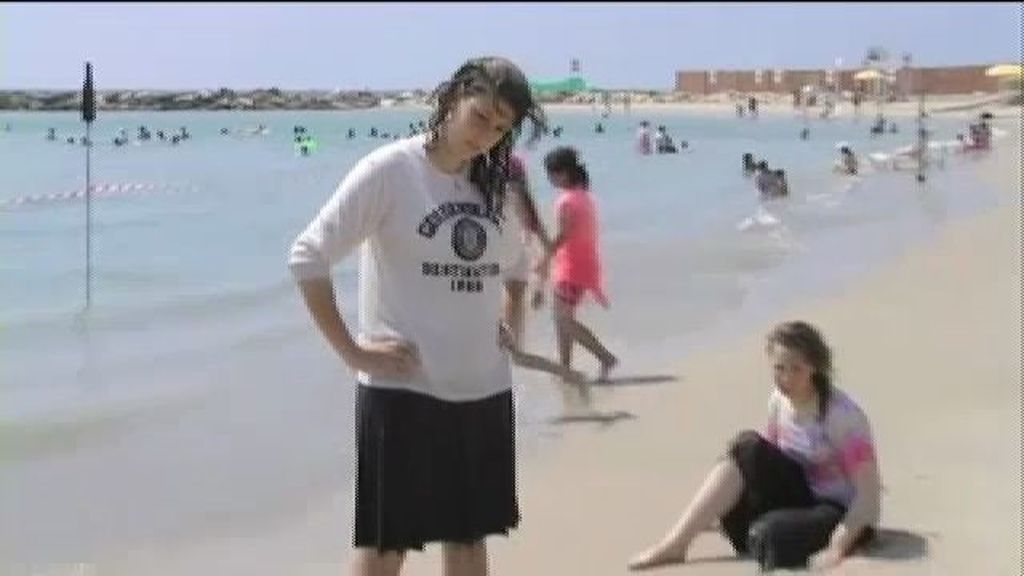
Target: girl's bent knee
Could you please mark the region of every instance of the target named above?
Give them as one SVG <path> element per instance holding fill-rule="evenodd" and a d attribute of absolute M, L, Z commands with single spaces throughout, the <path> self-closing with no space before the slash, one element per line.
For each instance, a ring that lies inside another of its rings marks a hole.
<path fill-rule="evenodd" d="M 729 454 L 734 454 L 739 451 L 744 452 L 755 449 L 764 441 L 760 434 L 752 430 L 744 430 L 736 435 L 729 443 L 728 450 Z"/>

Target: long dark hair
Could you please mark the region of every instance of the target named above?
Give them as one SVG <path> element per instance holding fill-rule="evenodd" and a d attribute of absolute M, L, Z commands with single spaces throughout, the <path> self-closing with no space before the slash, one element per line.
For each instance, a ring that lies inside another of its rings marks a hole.
<path fill-rule="evenodd" d="M 567 146 L 561 146 L 552 150 L 546 155 L 544 160 L 545 168 L 549 174 L 554 173 L 560 173 L 567 175 L 569 187 L 581 187 L 585 189 L 589 189 L 589 175 L 584 165 L 579 162 L 578 155 L 575 149 Z"/>
<path fill-rule="evenodd" d="M 525 212 L 525 226 L 527 230 L 540 236 L 545 245 L 550 241 L 540 217 L 536 202 L 530 189 L 528 176 L 525 163 L 518 156 L 510 156 L 510 185 L 514 185 L 518 190 L 521 204 Z"/>
<path fill-rule="evenodd" d="M 812 367 L 813 371 L 811 377 L 812 383 L 818 395 L 819 409 L 819 419 L 824 419 L 832 389 L 832 370 L 831 351 L 821 334 L 814 326 L 802 321 L 793 321 L 780 324 L 773 328 L 767 338 L 767 348 L 777 345 L 799 352 Z"/>
<path fill-rule="evenodd" d="M 510 176 L 510 154 L 521 131 L 525 120 L 529 119 L 533 128 L 528 138 L 531 143 L 539 138 L 546 124 L 544 113 L 540 106 L 534 101 L 527 78 L 517 66 L 509 60 L 498 57 L 483 57 L 469 60 L 456 70 L 451 78 L 441 83 L 430 96 L 436 104 L 428 122 L 430 133 L 428 146 L 434 146 L 440 137 L 446 120 L 462 97 L 481 94 L 489 95 L 511 107 L 514 114 L 513 128 L 487 152 L 472 159 L 469 171 L 469 179 L 483 196 L 488 213 L 502 214 L 505 189 Z"/>

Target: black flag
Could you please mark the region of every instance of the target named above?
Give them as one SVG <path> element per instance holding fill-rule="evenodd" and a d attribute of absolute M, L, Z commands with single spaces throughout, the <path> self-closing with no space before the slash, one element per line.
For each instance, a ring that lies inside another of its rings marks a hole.
<path fill-rule="evenodd" d="M 95 119 L 96 113 L 95 97 L 93 84 L 91 63 L 86 62 L 85 77 L 82 96 L 82 117 L 85 122 L 90 123 Z"/>

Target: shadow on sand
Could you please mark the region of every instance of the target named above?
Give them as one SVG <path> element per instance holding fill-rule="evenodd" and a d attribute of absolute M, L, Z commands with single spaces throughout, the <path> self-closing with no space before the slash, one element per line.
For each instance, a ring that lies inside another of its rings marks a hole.
<path fill-rule="evenodd" d="M 679 381 L 678 377 L 671 375 L 651 375 L 647 376 L 617 376 L 608 378 L 604 380 L 599 380 L 591 381 L 590 384 L 598 388 L 611 387 L 643 386 L 661 384 Z"/>
<path fill-rule="evenodd" d="M 897 561 L 922 559 L 928 555 L 928 541 L 926 537 L 908 531 L 888 528 L 879 528 L 870 542 L 862 548 L 854 553 L 853 557 L 862 557 L 881 560 Z M 688 565 L 749 562 L 751 557 L 743 555 L 721 555 L 717 556 L 688 558 L 684 563 Z M 781 569 L 768 573 L 777 575 L 796 573 L 785 569 Z M 682 562 L 667 561 L 651 568 L 682 564 Z M 718 531 L 717 527 L 709 527 L 706 531 Z"/>
<path fill-rule="evenodd" d="M 888 528 L 878 528 L 876 532 L 874 538 L 861 550 L 856 554 L 871 558 L 890 560 L 914 560 L 922 558 L 928 555 L 929 544 L 925 537 L 908 531 Z"/>

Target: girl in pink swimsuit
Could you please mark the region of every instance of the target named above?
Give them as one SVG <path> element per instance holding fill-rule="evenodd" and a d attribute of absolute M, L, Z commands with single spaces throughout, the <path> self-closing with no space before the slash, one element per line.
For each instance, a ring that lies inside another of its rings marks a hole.
<path fill-rule="evenodd" d="M 519 328 L 513 333 L 509 325 L 503 324 L 500 328 L 501 343 L 510 353 L 513 362 L 519 367 L 543 371 L 562 378 L 564 382 L 582 386 L 585 379 L 582 373 L 567 369 L 563 364 L 541 356 L 527 352 L 523 336 L 525 329 L 525 311 L 522 306 L 528 282 L 524 280 L 508 280 L 506 284 L 505 317 L 514 320 L 508 324 Z M 522 257 L 532 260 L 533 247 L 538 244 L 545 254 L 551 245 L 551 239 L 539 215 L 529 184 L 525 163 L 517 154 L 511 154 L 510 159 L 510 174 L 507 186 L 508 200 L 519 219 L 522 232 L 522 240 L 527 249 Z M 547 267 L 546 258 L 542 257 L 535 270 L 537 280 L 532 303 L 534 309 L 538 309 L 543 303 L 543 293 L 541 287 L 547 275 L 541 270 Z"/>
<path fill-rule="evenodd" d="M 580 164 L 575 149 L 567 147 L 558 147 L 545 156 L 545 167 L 549 180 L 559 191 L 556 206 L 558 233 L 551 243 L 547 256 L 551 261 L 550 271 L 553 286 L 555 326 L 561 362 L 566 371 L 570 370 L 573 344 L 579 343 L 596 356 L 601 365 L 599 380 L 604 380 L 618 359 L 605 347 L 589 328 L 575 319 L 575 308 L 589 292 L 605 309 L 610 305 L 603 290 L 600 260 L 597 246 L 598 232 L 596 207 L 589 189 L 589 176 L 584 166 Z"/>

